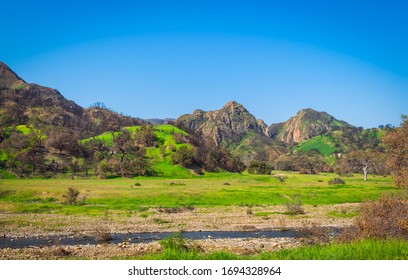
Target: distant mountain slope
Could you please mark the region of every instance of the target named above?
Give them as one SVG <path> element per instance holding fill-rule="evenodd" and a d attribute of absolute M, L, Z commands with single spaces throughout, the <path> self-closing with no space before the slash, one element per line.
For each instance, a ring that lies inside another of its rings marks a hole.
<path fill-rule="evenodd" d="M 201 110 L 196 110 L 191 114 L 183 115 L 176 120 L 176 125 L 189 131 L 200 132 L 205 137 L 212 139 L 217 145 L 227 146 L 232 143 L 240 140 L 243 136 L 249 132 L 253 132 L 265 135 L 267 127 L 262 121 L 258 121 L 253 115 L 248 112 L 244 106 L 234 101 L 228 103 L 222 108 L 218 110 L 205 112 Z"/>
<path fill-rule="evenodd" d="M 172 118 L 159 119 L 157 118 L 153 118 L 151 119 L 144 119 L 145 122 L 152 124 L 169 124 L 174 122 L 176 120 Z"/>
<path fill-rule="evenodd" d="M 268 137 L 268 127 L 262 120 L 258 120 L 242 105 L 232 100 L 219 110 L 210 111 L 206 112 L 201 110 L 196 110 L 191 114 L 183 115 L 176 120 L 176 125 L 182 129 L 189 131 L 197 135 L 202 135 L 204 138 L 209 139 L 218 145 L 228 148 L 234 154 L 238 156 L 245 162 L 255 159 L 260 159 L 267 160 L 286 152 L 285 146 Z"/>
<path fill-rule="evenodd" d="M 353 126 L 344 121 L 338 120 L 325 112 L 319 112 L 312 109 L 302 109 L 295 116 L 291 117 L 288 121 L 281 123 L 271 125 L 268 131 L 271 138 L 279 140 L 291 145 L 294 145 L 311 138 L 332 131 L 338 130 L 345 127 L 353 127 Z"/>
<path fill-rule="evenodd" d="M 20 85 L 25 84 L 27 83 L 10 69 L 7 65 L 0 61 L 0 90 L 5 89 L 14 89 L 20 87 Z"/>
<path fill-rule="evenodd" d="M 5 64 L 0 61 L 0 126 L 6 126 L 27 124 L 28 122 L 50 126 L 61 126 L 70 129 L 83 131 L 89 134 L 99 133 L 115 127 L 138 125 L 142 123 L 141 119 L 130 118 L 103 108 L 95 108 L 85 109 L 78 105 L 74 102 L 66 99 L 61 93 L 54 89 L 26 82 L 15 73 Z"/>
<path fill-rule="evenodd" d="M 54 89 L 26 82 L 15 73 L 5 64 L 0 61 L 0 128 L 21 125 L 28 125 L 35 128 L 46 127 L 48 131 L 58 127 L 66 128 L 71 132 L 78 132 L 85 138 L 100 134 L 107 131 L 117 131 L 123 127 L 138 126 L 145 122 L 157 124 L 173 123 L 179 128 L 195 136 L 206 140 L 226 149 L 246 163 L 254 159 L 272 162 L 279 156 L 288 152 L 291 145 L 296 150 L 307 150 L 316 149 L 326 156 L 336 152 L 345 153 L 358 149 L 382 149 L 380 142 L 380 132 L 373 130 L 362 130 L 336 118 L 325 112 L 319 112 L 312 109 L 302 109 L 294 116 L 284 122 L 268 126 L 261 120 L 257 119 L 242 105 L 234 101 L 229 102 L 220 109 L 206 112 L 202 110 L 196 110 L 191 114 L 182 115 L 177 120 L 167 119 L 150 119 L 145 121 L 119 114 L 99 104 L 89 108 L 83 108 L 72 101 L 66 99 L 61 93 Z M 0 142 L 6 137 L 0 133 Z"/>
<path fill-rule="evenodd" d="M 304 141 L 293 148 L 296 150 L 305 151 L 316 150 L 325 156 L 329 156 L 335 153 L 347 154 L 348 153 L 355 150 L 365 150 L 367 149 L 380 151 L 380 152 L 384 151 L 384 147 L 382 143 L 382 138 L 385 132 L 383 129 L 371 128 L 373 129 L 364 129 L 353 127 L 344 127 L 339 130 L 328 132 L 322 135 L 317 136 Z"/>

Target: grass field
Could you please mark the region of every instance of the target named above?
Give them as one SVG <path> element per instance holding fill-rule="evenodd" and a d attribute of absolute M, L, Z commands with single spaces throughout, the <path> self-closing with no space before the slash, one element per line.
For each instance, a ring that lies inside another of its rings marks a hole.
<path fill-rule="evenodd" d="M 181 246 L 183 241 L 173 242 L 166 240 L 162 243 L 163 251 L 159 253 L 149 254 L 142 256 L 136 256 L 132 259 L 167 260 L 408 260 L 408 241 L 396 239 L 381 240 L 367 239 L 345 244 L 336 243 L 325 245 L 304 246 L 299 248 L 282 250 L 274 252 L 264 252 L 257 255 L 248 256 L 242 255 L 238 255 L 225 251 L 219 251 L 205 254 L 193 249 L 187 249 Z"/>
<path fill-rule="evenodd" d="M 142 232 L 193 230 L 242 230 L 244 225 L 248 229 L 283 228 L 310 226 L 316 222 L 320 225 L 327 226 L 347 225 L 360 211 L 357 203 L 377 199 L 386 192 L 400 192 L 394 185 L 391 177 L 371 176 L 368 181 L 364 181 L 361 175 L 343 178 L 347 183 L 343 185 L 329 185 L 328 181 L 338 175 L 332 174 L 306 175 L 288 172 L 282 172 L 287 178 L 283 184 L 271 175 L 234 174 L 228 173 L 212 173 L 186 179 L 149 177 L 104 179 L 86 178 L 72 180 L 67 178 L 61 179 L 0 179 L 0 233 L 9 236 L 24 236 L 32 234 L 62 234 L 69 233 L 94 234 L 99 230 Z M 118 255 L 107 253 L 108 258 L 153 259 L 340 259 L 408 259 L 407 242 L 399 240 L 366 240 L 347 244 L 331 244 L 323 246 L 302 247 L 288 250 L 258 252 L 250 255 L 237 254 L 232 251 L 212 251 L 204 253 L 193 248 L 187 250 L 174 247 L 171 242 L 161 244 L 162 252 L 149 251 L 136 255 Z M 285 204 L 300 200 L 306 210 L 305 214 L 292 216 L 285 212 Z M 64 204 L 65 197 L 69 188 L 76 188 L 85 201 L 76 205 Z M 195 209 L 187 212 L 171 212 L 171 208 L 180 209 Z M 160 208 L 170 212 L 160 212 Z M 82 257 L 90 257 L 93 253 Z M 6 254 L 6 258 L 14 258 Z"/>
<path fill-rule="evenodd" d="M 366 182 L 358 175 L 351 177 L 345 178 L 346 185 L 328 185 L 328 181 L 336 176 L 332 174 L 306 175 L 283 172 L 288 177 L 285 183 L 281 183 L 272 176 L 222 173 L 215 173 L 188 179 L 152 178 L 143 177 L 131 179 L 63 179 L 12 179 L 0 181 L 0 212 L 17 213 L 55 213 L 85 215 L 97 215 L 105 210 L 133 210 L 142 207 L 178 207 L 183 206 L 206 207 L 282 205 L 300 199 L 303 204 L 314 205 L 327 205 L 360 202 L 379 198 L 383 192 L 397 192 L 390 177 L 373 176 Z M 85 199 L 84 205 L 69 205 L 63 204 L 63 197 L 70 187 L 76 188 Z"/>

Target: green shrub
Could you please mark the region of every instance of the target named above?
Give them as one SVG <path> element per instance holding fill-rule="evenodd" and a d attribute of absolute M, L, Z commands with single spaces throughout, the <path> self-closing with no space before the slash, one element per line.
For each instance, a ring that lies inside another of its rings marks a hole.
<path fill-rule="evenodd" d="M 343 179 L 339 178 L 332 178 L 334 179 L 329 180 L 328 184 L 331 185 L 341 185 L 345 184 L 345 181 Z"/>
<path fill-rule="evenodd" d="M 65 195 L 63 195 L 64 200 L 65 204 L 74 205 L 76 205 L 78 203 L 78 199 L 80 192 L 76 189 L 72 187 L 70 187 Z"/>
<path fill-rule="evenodd" d="M 249 174 L 257 174 L 270 175 L 273 169 L 273 168 L 269 163 L 262 161 L 258 161 L 254 160 L 250 162 L 248 167 L 247 170 Z"/>

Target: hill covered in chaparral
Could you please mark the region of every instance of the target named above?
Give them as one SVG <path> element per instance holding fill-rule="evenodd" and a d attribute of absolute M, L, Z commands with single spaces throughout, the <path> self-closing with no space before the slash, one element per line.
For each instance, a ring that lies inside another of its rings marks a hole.
<path fill-rule="evenodd" d="M 34 173 L 41 169 L 77 170 L 89 169 L 95 174 L 106 173 L 130 176 L 147 173 L 156 175 L 154 166 L 162 163 L 177 165 L 193 170 L 217 170 L 242 171 L 244 167 L 254 161 L 260 161 L 278 167 L 279 160 L 293 154 L 314 152 L 331 164 L 342 155 L 358 150 L 369 150 L 383 151 L 381 140 L 384 131 L 380 129 L 363 130 L 336 118 L 325 112 L 319 112 L 309 108 L 300 110 L 297 114 L 285 122 L 268 125 L 250 113 L 243 105 L 231 100 L 220 109 L 211 111 L 196 110 L 190 114 L 185 114 L 175 119 L 154 119 L 144 120 L 119 114 L 98 103 L 88 108 L 84 108 L 72 101 L 68 100 L 57 90 L 24 81 L 5 64 L 0 61 L 0 142 L 1 146 L 0 159 L 3 169 L 12 170 L 20 175 Z M 142 172 L 127 172 L 142 162 L 146 169 Z M 167 135 L 164 139 L 160 128 L 145 128 L 165 124 Z M 17 171 L 22 166 L 26 168 L 24 172 Z M 57 167 L 50 167 L 51 164 L 59 163 Z M 163 166 L 155 170 L 167 170 Z M 286 163 L 280 166 L 288 168 Z M 100 135 L 111 135 L 108 138 Z M 153 137 L 150 140 L 142 137 Z M 30 140 L 24 138 L 37 137 Z"/>

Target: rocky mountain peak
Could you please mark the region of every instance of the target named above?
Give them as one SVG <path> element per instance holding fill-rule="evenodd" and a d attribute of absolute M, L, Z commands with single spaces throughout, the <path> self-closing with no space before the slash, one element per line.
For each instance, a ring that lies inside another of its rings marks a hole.
<path fill-rule="evenodd" d="M 243 106 L 235 101 L 231 101 L 227 103 L 222 107 L 228 109 L 232 109 L 232 110 L 237 107 L 239 107 L 237 106 L 243 107 Z"/>
<path fill-rule="evenodd" d="M 269 133 L 270 137 L 280 140 L 288 144 L 293 145 L 330 131 L 341 129 L 343 127 L 351 127 L 351 125 L 343 121 L 338 120 L 332 116 L 325 112 L 320 112 L 310 108 L 299 110 L 296 115 L 292 117 L 284 123 L 274 124 L 269 127 Z"/>
<path fill-rule="evenodd" d="M 247 109 L 242 105 L 234 101 L 231 101 L 224 105 L 221 109 L 212 111 L 205 112 L 201 110 L 196 110 L 191 114 L 184 115 L 178 118 L 176 122 L 178 126 L 187 130 L 197 132 L 202 134 L 208 138 L 213 139 L 216 144 L 230 143 L 241 137 L 250 131 L 262 134 L 264 134 L 265 127 L 260 125 L 255 117 L 247 111 Z"/>

